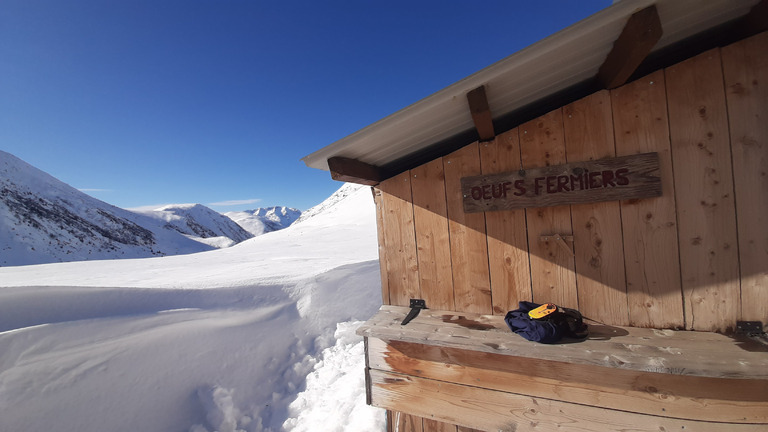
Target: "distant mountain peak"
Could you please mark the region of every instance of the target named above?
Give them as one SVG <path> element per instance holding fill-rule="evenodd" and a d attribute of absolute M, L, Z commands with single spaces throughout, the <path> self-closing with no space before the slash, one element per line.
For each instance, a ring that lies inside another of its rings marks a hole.
<path fill-rule="evenodd" d="M 219 238 L 223 237 L 231 240 L 226 246 L 238 243 L 254 236 L 231 219 L 201 204 L 170 204 L 152 211 L 142 211 L 141 214 L 165 222 L 165 227 L 175 230 L 186 235 L 203 239 Z"/>
<path fill-rule="evenodd" d="M 133 258 L 193 253 L 230 245 L 251 237 L 247 232 L 227 218 L 203 206 L 196 204 L 182 206 L 184 210 L 165 210 L 164 214 L 169 220 L 153 215 L 139 214 L 113 206 L 90 196 L 64 183 L 8 153 L 0 151 L 0 266 L 33 264 L 98 259 Z M 216 241 L 206 241 L 214 237 Z"/>
<path fill-rule="evenodd" d="M 302 212 L 298 209 L 281 206 L 274 206 L 236 212 L 223 213 L 251 233 L 256 236 L 283 229 L 291 225 L 301 216 Z"/>

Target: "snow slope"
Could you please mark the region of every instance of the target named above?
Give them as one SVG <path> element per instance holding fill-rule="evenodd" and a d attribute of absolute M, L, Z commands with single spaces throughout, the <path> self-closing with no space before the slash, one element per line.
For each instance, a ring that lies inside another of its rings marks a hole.
<path fill-rule="evenodd" d="M 256 236 L 286 228 L 296 221 L 301 214 L 301 211 L 296 209 L 282 206 L 261 208 L 236 212 L 227 212 L 223 214 L 230 218 L 250 233 Z"/>
<path fill-rule="evenodd" d="M 166 206 L 150 211 L 144 211 L 138 212 L 162 222 L 166 228 L 173 229 L 197 241 L 216 247 L 228 247 L 253 237 L 253 235 L 232 219 L 200 204 L 175 204 Z"/>
<path fill-rule="evenodd" d="M 187 255 L 152 258 L 62 263 L 0 268 L 0 431 L 78 432 L 99 431 L 191 431 L 384 431 L 384 412 L 365 405 L 362 344 L 353 329 L 376 311 L 381 303 L 374 207 L 369 188 L 344 186 L 344 199 L 333 198 L 326 210 L 288 228 L 248 240 L 229 248 Z"/>
<path fill-rule="evenodd" d="M 213 249 L 210 245 L 195 241 L 155 219 L 115 207 L 87 195 L 7 153 L 0 151 L 0 266 L 19 265 L 82 260 L 147 257 L 191 253 Z"/>

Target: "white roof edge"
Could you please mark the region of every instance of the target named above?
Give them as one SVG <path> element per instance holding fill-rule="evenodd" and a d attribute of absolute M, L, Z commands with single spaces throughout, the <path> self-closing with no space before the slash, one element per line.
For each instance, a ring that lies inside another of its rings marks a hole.
<path fill-rule="evenodd" d="M 420 122 L 419 118 L 425 119 L 430 115 L 434 117 L 442 106 L 449 106 L 451 101 L 458 96 L 463 98 L 466 93 L 499 77 L 515 69 L 531 63 L 535 60 L 557 52 L 565 47 L 575 45 L 592 33 L 597 32 L 605 25 L 620 23 L 619 33 L 632 14 L 653 4 L 667 3 L 672 1 L 693 3 L 691 6 L 705 0 L 622 0 L 568 27 L 502 59 L 442 89 L 431 95 L 405 107 L 382 119 L 300 159 L 309 167 L 328 170 L 327 159 L 334 156 L 347 156 L 368 137 L 393 129 L 408 122 Z M 721 4 L 739 3 L 739 0 L 719 0 Z M 433 143 L 449 137 L 437 136 Z M 506 114 L 492 110 L 495 117 Z M 746 6 L 750 7 L 759 0 L 751 0 Z M 605 42 L 613 46 L 614 39 Z M 551 94 L 563 88 L 548 92 Z M 659 45 L 654 50 L 664 47 Z M 489 94 L 489 100 L 494 96 Z M 468 107 L 466 113 L 469 118 Z"/>

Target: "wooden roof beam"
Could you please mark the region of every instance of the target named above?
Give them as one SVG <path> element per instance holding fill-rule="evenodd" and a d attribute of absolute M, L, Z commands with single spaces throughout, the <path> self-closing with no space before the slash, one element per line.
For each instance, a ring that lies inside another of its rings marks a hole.
<path fill-rule="evenodd" d="M 332 157 L 327 160 L 332 179 L 339 181 L 348 182 L 372 186 L 381 182 L 384 178 L 381 168 L 358 160 L 344 157 Z"/>
<path fill-rule="evenodd" d="M 632 15 L 614 44 L 612 49 L 599 69 L 596 79 L 607 89 L 612 89 L 625 84 L 632 74 L 651 51 L 661 37 L 663 32 L 656 7 L 652 5 Z"/>
<path fill-rule="evenodd" d="M 472 118 L 479 137 L 480 141 L 489 141 L 495 139 L 495 134 L 492 115 L 488 103 L 484 86 L 480 86 L 467 93 L 467 98 Z"/>
<path fill-rule="evenodd" d="M 747 15 L 742 18 L 736 25 L 736 31 L 740 32 L 739 36 L 745 38 L 768 30 L 768 0 L 762 0 L 754 6 Z"/>

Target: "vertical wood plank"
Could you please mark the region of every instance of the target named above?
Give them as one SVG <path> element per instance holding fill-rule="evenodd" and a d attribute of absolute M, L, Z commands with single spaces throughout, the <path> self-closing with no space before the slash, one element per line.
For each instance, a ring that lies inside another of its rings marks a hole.
<path fill-rule="evenodd" d="M 457 432 L 457 426 L 435 420 L 427 419 L 425 418 L 423 421 L 423 432 Z"/>
<path fill-rule="evenodd" d="M 414 217 L 418 258 L 421 295 L 429 308 L 448 310 L 454 310 L 455 306 L 451 264 L 449 232 L 443 163 L 442 159 L 437 159 L 411 170 L 411 177 L 414 211 Z"/>
<path fill-rule="evenodd" d="M 733 163 L 737 214 L 741 279 L 742 320 L 758 320 L 768 324 L 768 54 L 768 31 L 722 49 L 723 63 L 729 118 Z"/>
<path fill-rule="evenodd" d="M 493 309 L 493 314 L 503 314 L 518 307 L 518 302 L 522 300 L 530 301 L 532 297 L 528 243 L 526 231 L 525 211 L 521 209 L 490 212 L 485 214 L 486 223 Z M 479 144 L 482 174 L 490 174 L 517 170 L 521 168 L 518 128 L 515 128 L 498 136 L 492 141 Z"/>
<path fill-rule="evenodd" d="M 637 327 L 664 328 L 683 328 L 685 324 L 683 312 L 683 300 L 681 284 L 674 184 L 667 112 L 666 89 L 663 71 L 659 71 L 616 89 L 611 92 L 617 156 L 622 156 L 652 152 L 659 154 L 663 196 L 656 198 L 621 202 L 621 212 L 623 224 L 624 250 L 629 308 L 629 325 Z"/>
<path fill-rule="evenodd" d="M 386 263 L 387 263 L 385 242 L 383 221 L 382 192 L 378 187 L 372 187 L 376 212 L 376 213 L 378 248 L 380 269 L 381 285 L 382 299 L 382 304 L 389 305 L 390 301 L 387 270 Z"/>
<path fill-rule="evenodd" d="M 387 410 L 387 432 L 424 432 L 422 421 L 423 418 L 395 411 Z"/>
<path fill-rule="evenodd" d="M 465 214 L 463 210 L 463 200 L 460 181 L 461 177 L 481 174 L 478 144 L 474 143 L 443 157 L 446 184 L 447 210 L 449 219 L 450 241 L 456 310 L 462 312 L 492 314 L 492 309 L 487 244 L 484 213 Z"/>
<path fill-rule="evenodd" d="M 385 251 L 387 276 L 387 283 L 390 295 L 390 305 L 408 306 L 410 298 L 420 298 L 418 263 L 415 238 L 411 192 L 410 173 L 406 171 L 381 183 L 379 187 L 382 202 Z"/>
<path fill-rule="evenodd" d="M 572 235 L 570 206 L 553 207 L 526 209 L 526 218 L 528 225 L 528 242 L 529 246 L 533 301 L 541 303 L 552 302 L 565 307 L 578 308 L 578 303 L 573 255 L 565 251 L 553 242 L 541 242 L 540 236 L 557 234 Z M 562 111 L 558 109 L 520 126 L 521 157 L 524 168 L 541 167 L 566 163 L 563 133 Z"/>
<path fill-rule="evenodd" d="M 740 314 L 740 296 L 735 207 L 731 156 L 721 61 L 719 49 L 713 49 L 666 69 L 667 92 L 680 241 L 681 268 L 687 329 L 710 331 L 725 331 L 733 327 Z"/>
<path fill-rule="evenodd" d="M 601 202 L 571 206 L 579 309 L 584 315 L 609 325 L 628 325 L 628 312 L 620 208 L 618 202 Z M 568 105 L 563 108 L 564 133 L 567 159 L 571 162 L 594 160 L 615 157 L 614 135 L 609 91 L 600 91 Z"/>

